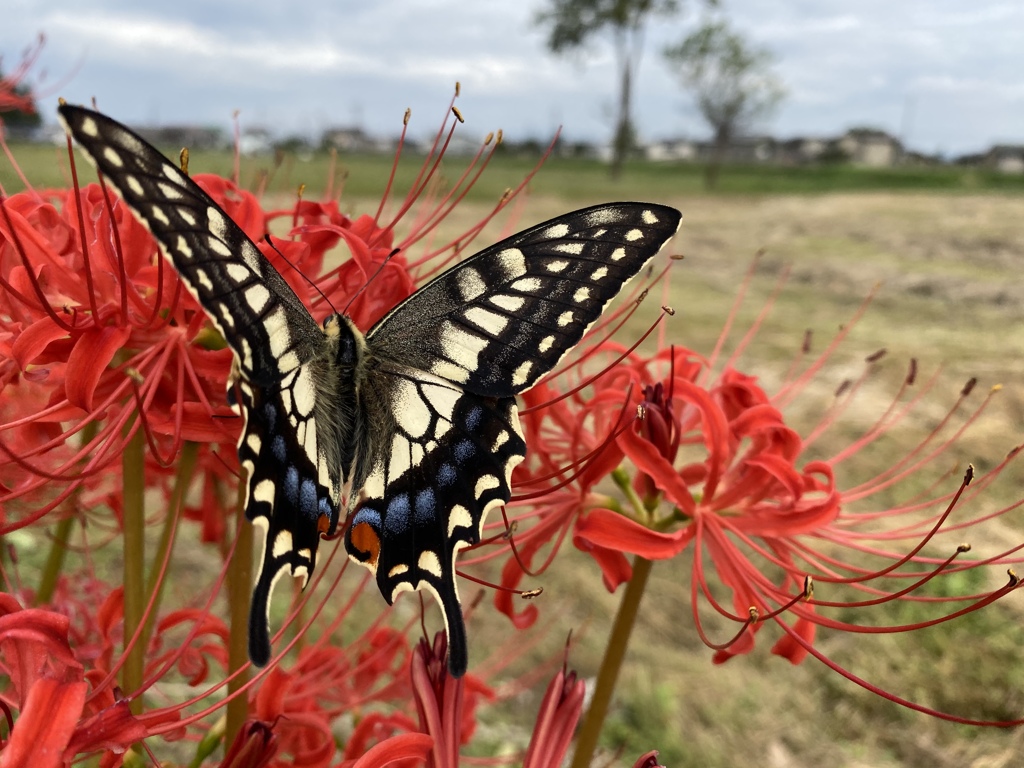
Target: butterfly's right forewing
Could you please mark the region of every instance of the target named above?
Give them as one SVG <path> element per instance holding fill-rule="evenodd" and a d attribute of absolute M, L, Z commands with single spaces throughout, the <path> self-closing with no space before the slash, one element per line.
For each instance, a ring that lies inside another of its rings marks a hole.
<path fill-rule="evenodd" d="M 129 129 L 97 112 L 64 104 L 58 109 L 62 120 L 91 161 L 114 186 L 130 208 L 149 229 L 191 293 L 196 297 L 238 358 L 243 373 L 254 383 L 271 382 L 316 355 L 323 342 L 323 332 L 287 283 L 240 228 L 221 209 L 195 182 Z"/>

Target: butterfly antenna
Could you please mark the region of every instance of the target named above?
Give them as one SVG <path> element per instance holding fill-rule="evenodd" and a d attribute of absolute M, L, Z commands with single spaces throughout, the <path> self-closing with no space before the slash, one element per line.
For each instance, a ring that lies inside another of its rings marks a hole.
<path fill-rule="evenodd" d="M 358 298 L 372 283 L 381 273 L 390 260 L 400 252 L 401 248 L 394 248 L 383 260 L 371 276 L 365 281 L 363 285 L 350 299 L 343 309 L 343 314 L 347 315 L 351 306 Z"/>
<path fill-rule="evenodd" d="M 319 295 L 331 308 L 334 313 L 337 314 L 337 310 L 327 296 L 312 279 L 301 270 L 281 252 L 273 242 L 269 234 L 264 235 L 265 242 L 275 251 L 288 266 L 303 278 Z"/>

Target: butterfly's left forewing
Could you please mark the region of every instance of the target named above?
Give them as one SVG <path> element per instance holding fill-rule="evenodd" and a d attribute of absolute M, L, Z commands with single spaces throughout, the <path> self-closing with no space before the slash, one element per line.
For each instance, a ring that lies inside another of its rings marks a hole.
<path fill-rule="evenodd" d="M 165 255 L 235 354 L 236 368 L 229 383 L 228 399 L 245 419 L 238 446 L 240 463 L 247 475 L 246 516 L 263 531 L 264 554 L 254 590 L 250 615 L 250 654 L 255 664 L 265 664 L 270 656 L 268 609 L 274 583 L 286 571 L 307 580 L 313 571 L 320 534 L 336 529 L 341 492 L 338 432 L 345 429 L 338 410 L 353 408 L 338 377 L 328 370 L 332 349 L 324 333 L 288 284 L 251 241 L 204 190 L 143 139 L 119 123 L 95 111 L 64 104 L 58 109 L 62 121 L 93 163 L 155 237 Z"/>
<path fill-rule="evenodd" d="M 681 216 L 675 209 L 648 203 L 612 203 L 577 211 L 538 225 L 487 248 L 431 281 L 384 317 L 366 336 L 376 355 L 397 360 L 445 378 L 467 390 L 480 395 L 508 397 L 529 389 L 575 346 L 625 284 L 642 270 L 678 229 Z"/>

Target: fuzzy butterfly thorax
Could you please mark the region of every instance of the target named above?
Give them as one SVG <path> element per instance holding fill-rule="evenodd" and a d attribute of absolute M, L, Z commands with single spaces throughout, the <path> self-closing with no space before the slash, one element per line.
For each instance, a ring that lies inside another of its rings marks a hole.
<path fill-rule="evenodd" d="M 385 315 L 364 336 L 348 317 L 333 314 L 320 326 L 289 285 L 239 227 L 196 183 L 131 130 L 95 111 L 62 104 L 59 115 L 70 133 L 145 225 L 236 356 L 233 392 L 228 396 L 245 420 L 237 450 L 247 478 L 246 515 L 261 531 L 264 548 L 250 610 L 250 658 L 260 666 L 272 657 L 269 611 L 274 584 L 285 573 L 309 582 L 322 535 L 336 532 L 345 499 L 347 554 L 371 570 L 388 604 L 403 591 L 425 589 L 441 608 L 448 636 L 450 672 L 461 676 L 469 664 L 465 629 L 454 570 L 458 552 L 479 543 L 487 514 L 510 500 L 512 471 L 527 455 L 515 398 L 547 375 L 582 338 L 625 284 L 642 270 L 675 233 L 681 217 L 677 210 L 652 203 L 617 202 L 579 210 L 527 229 L 472 256 L 431 280 Z"/>

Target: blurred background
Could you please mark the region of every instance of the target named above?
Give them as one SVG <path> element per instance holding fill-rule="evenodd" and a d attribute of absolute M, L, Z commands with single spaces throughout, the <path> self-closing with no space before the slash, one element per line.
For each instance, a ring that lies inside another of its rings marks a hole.
<path fill-rule="evenodd" d="M 13 67 L 18 53 L 41 32 L 48 38 L 36 71 L 44 123 L 55 124 L 50 106 L 57 95 L 82 104 L 95 98 L 102 109 L 129 124 L 191 126 L 229 130 L 236 109 L 244 130 L 263 132 L 269 142 L 292 137 L 317 145 L 330 130 L 349 129 L 372 139 L 393 139 L 406 106 L 418 117 L 436 113 L 457 79 L 464 87 L 461 106 L 470 123 L 464 134 L 475 139 L 500 126 L 509 140 L 547 142 L 560 125 L 566 142 L 606 152 L 615 134 L 624 47 L 633 63 L 631 111 L 636 149 L 654 156 L 695 150 L 684 146 L 658 148 L 658 144 L 709 141 L 715 137 L 678 68 L 663 55 L 711 19 L 725 21 L 749 49 L 770 54 L 755 70 L 775 75 L 785 92 L 775 109 L 742 126 L 743 133 L 779 143 L 800 139 L 829 141 L 857 128 L 878 131 L 874 141 L 899 143 L 890 161 L 904 152 L 944 162 L 987 153 L 997 145 L 1024 143 L 1024 88 L 1019 79 L 1024 8 L 1013 2 L 842 2 L 838 0 L 745 0 L 625 3 L 643 9 L 619 24 L 613 19 L 584 31 L 580 41 L 561 40 L 561 55 L 553 55 L 554 7 L 578 11 L 593 3 L 541 0 L 520 3 L 402 0 L 310 4 L 300 9 L 274 2 L 182 2 L 163 6 L 106 0 L 90 4 L 17 0 L 6 5 L 0 39 L 5 67 Z M 778 148 L 763 145 L 752 160 L 782 159 Z"/>

